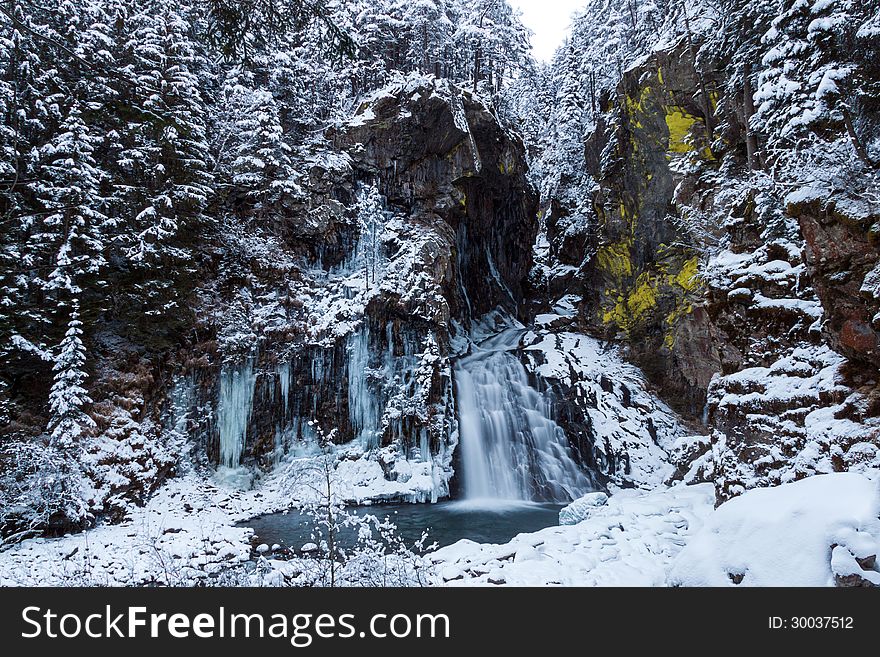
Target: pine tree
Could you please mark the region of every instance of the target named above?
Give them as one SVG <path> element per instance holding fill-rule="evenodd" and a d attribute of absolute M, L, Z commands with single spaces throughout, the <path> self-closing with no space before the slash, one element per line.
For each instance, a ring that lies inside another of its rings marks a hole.
<path fill-rule="evenodd" d="M 40 281 L 41 286 L 63 302 L 67 295 L 78 296 L 83 292 L 78 283 L 86 276 L 96 274 L 105 263 L 102 228 L 107 219 L 100 209 L 103 204 L 99 191 L 100 174 L 93 158 L 95 138 L 90 135 L 78 109 L 74 107 L 61 127 L 61 132 L 41 150 L 40 184 L 34 186 L 46 209 L 42 222 L 43 230 L 32 236 L 32 253 L 41 245 L 56 244 L 53 265 L 46 278 Z"/>
<path fill-rule="evenodd" d="M 205 136 L 204 111 L 197 77 L 191 68 L 198 65 L 197 54 L 188 34 L 190 26 L 166 2 L 160 2 L 133 18 L 136 25 L 134 50 L 135 64 L 144 109 L 148 110 L 147 120 L 139 125 L 136 134 L 135 150 L 142 158 L 140 172 L 146 179 L 144 206 L 134 220 L 141 229 L 129 255 L 136 261 L 144 261 L 156 256 L 161 257 L 163 247 L 178 257 L 185 258 L 186 254 L 174 245 L 174 239 L 206 205 L 211 180 L 207 159 L 209 151 Z"/>
<path fill-rule="evenodd" d="M 86 362 L 86 352 L 82 339 L 82 324 L 79 318 L 79 303 L 75 298 L 71 305 L 71 310 L 66 333 L 60 345 L 53 368 L 54 379 L 49 398 L 51 416 L 49 427 L 52 442 L 55 446 L 65 449 L 74 446 L 82 435 L 93 427 L 94 423 L 84 410 L 92 402 L 83 386 L 87 376 L 83 368 Z"/>
<path fill-rule="evenodd" d="M 839 135 L 846 134 L 852 145 L 855 155 L 866 164 L 874 165 L 853 123 L 854 106 L 860 93 L 860 67 L 855 60 L 858 27 L 870 12 L 870 6 L 850 0 L 824 0 L 817 2 L 794 0 L 786 3 L 786 7 L 773 21 L 763 40 L 765 49 L 755 99 L 758 106 L 754 124 L 765 135 L 771 150 L 778 151 L 797 147 L 802 151 L 819 141 L 832 141 Z"/>
<path fill-rule="evenodd" d="M 146 303 L 146 315 L 168 315 L 176 308 L 179 295 L 174 289 L 191 257 L 191 246 L 196 231 L 205 229 L 206 217 L 202 214 L 211 193 L 210 150 L 206 136 L 205 105 L 197 72 L 205 64 L 192 37 L 190 24 L 165 0 L 150 3 L 130 19 L 132 31 L 124 58 L 131 62 L 128 69 L 136 82 L 133 99 L 134 119 L 126 122 L 125 132 L 118 135 L 124 143 L 118 154 L 118 164 L 122 169 L 125 184 L 118 186 L 120 192 L 115 200 L 118 207 L 129 208 L 133 215 L 120 239 L 136 282 L 130 290 L 141 303 Z"/>
<path fill-rule="evenodd" d="M 230 99 L 238 114 L 233 124 L 237 143 L 233 152 L 231 167 L 233 184 L 245 190 L 248 198 L 264 204 L 276 202 L 285 195 L 295 194 L 300 191 L 295 181 L 295 172 L 291 161 L 292 149 L 286 141 L 275 101 L 271 93 L 263 90 L 252 90 L 236 85 Z"/>
<path fill-rule="evenodd" d="M 445 47 L 452 35 L 454 27 L 449 18 L 446 3 L 441 0 L 416 0 L 405 5 L 403 19 L 407 23 L 409 38 L 408 59 L 420 72 L 428 74 L 437 72 L 444 53 Z"/>

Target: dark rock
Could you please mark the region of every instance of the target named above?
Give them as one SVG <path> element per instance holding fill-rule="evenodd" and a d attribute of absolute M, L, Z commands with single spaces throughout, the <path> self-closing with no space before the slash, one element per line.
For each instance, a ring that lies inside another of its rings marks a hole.
<path fill-rule="evenodd" d="M 833 203 L 828 198 L 789 204 L 788 213 L 798 219 L 806 244 L 807 262 L 814 285 L 828 317 L 824 330 L 832 346 L 846 356 L 876 366 L 880 366 L 879 333 L 874 326 L 874 319 L 880 311 L 880 292 L 868 277 L 880 262 L 880 251 L 869 230 L 880 218 L 876 211 L 851 203 Z"/>

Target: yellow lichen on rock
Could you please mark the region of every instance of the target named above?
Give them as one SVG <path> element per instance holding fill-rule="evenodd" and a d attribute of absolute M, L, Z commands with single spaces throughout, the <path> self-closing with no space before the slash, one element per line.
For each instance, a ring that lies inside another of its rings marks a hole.
<path fill-rule="evenodd" d="M 669 107 L 666 111 L 665 119 L 669 130 L 669 143 L 668 150 L 673 153 L 684 154 L 691 152 L 694 148 L 689 139 L 693 125 L 697 122 L 697 118 L 687 113 L 679 107 Z"/>
<path fill-rule="evenodd" d="M 599 248 L 597 254 L 597 261 L 600 268 L 612 276 L 619 282 L 633 274 L 630 251 L 632 245 L 631 240 L 623 240 L 623 241 L 604 246 Z"/>
<path fill-rule="evenodd" d="M 613 324 L 628 334 L 644 319 L 647 314 L 657 306 L 657 281 L 649 272 L 644 272 L 638 278 L 633 289 L 627 294 L 617 293 L 615 304 L 604 307 L 602 317 L 603 323 L 609 325 Z"/>
<path fill-rule="evenodd" d="M 500 173 L 504 175 L 511 175 L 516 173 L 516 164 L 512 161 L 508 161 L 509 159 L 506 154 L 498 161 L 498 168 Z"/>
<path fill-rule="evenodd" d="M 646 86 L 642 88 L 639 98 L 635 99 L 627 95 L 624 98 L 627 114 L 632 125 L 637 128 L 643 128 L 642 124 L 638 116 L 645 113 L 645 103 L 651 92 L 651 87 Z"/>
<path fill-rule="evenodd" d="M 699 267 L 698 258 L 695 256 L 685 262 L 678 274 L 670 277 L 670 282 L 678 286 L 688 292 L 696 292 L 700 289 L 702 282 L 699 273 Z"/>
<path fill-rule="evenodd" d="M 648 272 L 643 272 L 637 280 L 635 288 L 627 300 L 627 309 L 633 321 L 638 321 L 653 308 L 657 305 L 657 283 L 653 276 Z"/>

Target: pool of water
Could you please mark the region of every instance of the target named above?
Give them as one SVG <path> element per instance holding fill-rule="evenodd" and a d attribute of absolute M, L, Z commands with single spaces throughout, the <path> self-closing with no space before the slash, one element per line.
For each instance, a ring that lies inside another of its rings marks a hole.
<path fill-rule="evenodd" d="M 419 539 L 424 530 L 428 530 L 428 545 L 435 542 L 442 548 L 464 538 L 483 543 L 504 543 L 521 533 L 533 532 L 557 524 L 560 505 L 522 502 L 501 503 L 497 502 L 460 501 L 435 504 L 410 504 L 351 507 L 347 511 L 361 515 L 374 515 L 380 519 L 389 518 L 397 527 L 399 534 L 409 546 Z M 310 515 L 293 510 L 286 513 L 269 514 L 240 523 L 254 530 L 260 542 L 270 545 L 277 544 L 298 552 L 303 545 L 311 542 L 314 521 Z M 355 541 L 354 530 L 342 530 L 339 540 L 340 544 L 350 547 Z"/>

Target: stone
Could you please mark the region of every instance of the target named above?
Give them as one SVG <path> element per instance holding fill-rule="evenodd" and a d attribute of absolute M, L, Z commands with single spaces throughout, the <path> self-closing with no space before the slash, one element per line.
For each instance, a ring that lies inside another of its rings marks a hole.
<path fill-rule="evenodd" d="M 559 525 L 574 525 L 588 518 L 593 510 L 605 505 L 609 499 L 607 494 L 603 492 L 593 492 L 582 497 L 561 509 L 559 513 Z"/>

